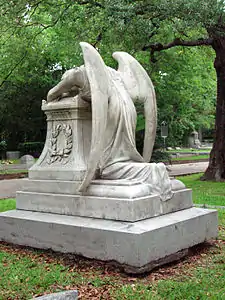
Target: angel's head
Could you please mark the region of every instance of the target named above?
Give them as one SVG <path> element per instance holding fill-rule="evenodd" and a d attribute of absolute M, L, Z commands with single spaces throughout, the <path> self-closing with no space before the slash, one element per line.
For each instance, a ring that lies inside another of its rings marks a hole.
<path fill-rule="evenodd" d="M 85 82 L 85 77 L 86 73 L 85 66 L 83 65 L 79 67 L 75 67 L 71 69 L 66 71 L 62 76 L 62 78 L 61 80 L 68 83 L 69 84 L 75 86 L 79 88 L 83 87 Z"/>

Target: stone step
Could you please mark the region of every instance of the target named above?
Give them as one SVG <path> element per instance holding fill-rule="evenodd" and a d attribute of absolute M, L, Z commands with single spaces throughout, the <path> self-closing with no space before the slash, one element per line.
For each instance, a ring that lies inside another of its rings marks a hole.
<path fill-rule="evenodd" d="M 138 273 L 146 272 L 159 265 L 178 259 L 186 253 L 185 249 L 217 236 L 217 211 L 193 207 L 192 208 L 149 219 L 136 222 L 124 222 L 90 218 L 69 216 L 18 210 L 8 211 L 0 214 L 0 240 L 15 244 L 30 246 L 35 248 L 48 249 L 65 253 L 72 253 L 82 255 L 86 257 L 98 259 L 105 261 L 115 261 L 122 265 L 127 272 Z"/>
<path fill-rule="evenodd" d="M 134 198 L 146 196 L 150 195 L 149 185 L 145 184 L 132 180 L 104 180 L 93 180 L 91 184 L 85 193 L 82 193 L 82 195 L 96 196 L 99 197 L 125 198 Z M 58 194 L 67 194 L 74 195 L 80 194 L 77 189 L 81 186 L 81 181 L 77 181 L 73 180 L 69 181 L 55 180 L 35 180 L 29 179 L 25 184 L 23 189 L 24 191 L 45 193 Z"/>
<path fill-rule="evenodd" d="M 114 220 L 128 221 L 132 222 L 154 217 L 165 214 L 189 208 L 193 206 L 192 199 L 192 191 L 189 189 L 179 190 L 174 192 L 172 198 L 166 201 L 162 201 L 158 195 L 152 195 L 130 199 L 118 198 L 90 196 L 77 195 L 44 193 L 25 191 L 17 191 L 17 209 L 59 214 L 107 219 Z"/>

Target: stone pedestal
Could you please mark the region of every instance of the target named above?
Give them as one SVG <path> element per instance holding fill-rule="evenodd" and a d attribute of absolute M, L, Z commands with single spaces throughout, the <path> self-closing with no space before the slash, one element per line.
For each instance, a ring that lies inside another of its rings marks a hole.
<path fill-rule="evenodd" d="M 42 108 L 47 116 L 48 128 L 45 146 L 42 154 L 37 162 L 29 171 L 29 179 L 22 190 L 17 192 L 17 209 L 0 214 L 0 240 L 33 247 L 77 254 L 107 261 L 114 261 L 122 265 L 125 271 L 133 273 L 140 273 L 148 271 L 155 267 L 178 259 L 186 254 L 188 248 L 209 239 L 217 236 L 217 211 L 193 207 L 191 190 L 183 187 L 179 190 L 174 191 L 172 198 L 163 202 L 157 194 L 150 194 L 148 185 L 139 182 L 124 180 L 108 180 L 94 179 L 85 193 L 79 193 L 78 188 L 84 176 L 86 169 L 91 139 L 91 114 L 90 105 L 77 98 L 67 98 L 59 102 L 47 104 L 43 102 Z"/>
<path fill-rule="evenodd" d="M 36 179 L 67 180 L 72 180 L 81 182 L 86 171 L 91 139 L 91 107 L 90 103 L 85 102 L 78 97 L 73 98 L 65 98 L 58 102 L 54 102 L 46 103 L 44 100 L 42 104 L 42 109 L 45 113 L 47 117 L 47 133 L 45 145 L 42 154 L 36 163 L 29 171 L 29 179 Z"/>
<path fill-rule="evenodd" d="M 26 245 L 37 248 L 50 249 L 66 253 L 76 253 L 87 257 L 110 261 L 115 261 L 121 264 L 127 272 L 136 273 L 140 273 L 148 271 L 157 266 L 179 259 L 187 253 L 186 249 L 213 237 L 217 236 L 217 212 L 198 208 L 192 208 L 148 219 L 135 222 L 126 222 L 82 217 L 61 215 L 20 210 L 10 211 L 0 214 L 0 239 L 15 244 Z"/>

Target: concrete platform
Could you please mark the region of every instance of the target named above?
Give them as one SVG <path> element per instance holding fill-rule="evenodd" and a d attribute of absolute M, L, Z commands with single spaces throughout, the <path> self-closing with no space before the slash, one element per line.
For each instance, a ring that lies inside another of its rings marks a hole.
<path fill-rule="evenodd" d="M 0 180 L 0 199 L 4 198 L 8 198 L 15 197 L 16 195 L 16 191 L 19 191 L 25 185 L 27 185 L 28 180 L 27 178 L 25 179 L 18 179 L 4 180 Z M 169 172 L 170 176 L 174 176 L 192 174 L 202 172 L 207 168 L 208 164 L 208 162 L 200 162 L 196 163 L 186 164 L 173 165 L 169 165 L 168 167 L 170 171 Z M 6 169 L 27 169 L 20 165 L 4 165 L 5 170 Z"/>
<path fill-rule="evenodd" d="M 186 254 L 185 249 L 217 236 L 217 211 L 198 208 L 190 208 L 184 210 L 136 222 L 124 222 L 90 218 L 18 210 L 8 211 L 0 214 L 0 240 L 15 244 L 31 246 L 32 247 L 82 255 L 86 257 L 98 259 L 106 261 L 115 261 L 123 266 L 125 271 L 133 273 L 142 273 L 148 271 L 157 266 L 177 259 Z"/>
<path fill-rule="evenodd" d="M 192 191 L 189 189 L 180 190 L 174 192 L 172 198 L 167 201 L 161 201 L 159 195 L 150 195 L 142 197 L 127 198 L 111 197 L 101 197 L 86 195 L 82 195 L 50 193 L 44 193 L 29 191 L 28 186 L 25 191 L 17 191 L 17 203 L 16 205 L 17 209 L 65 215 L 90 217 L 113 220 L 128 221 L 133 222 L 145 219 L 150 218 L 180 210 L 189 208 L 193 206 L 192 199 Z M 124 186 L 125 191 L 128 187 Z M 61 191 L 65 191 L 65 189 L 61 189 Z M 37 184 L 35 188 L 39 187 Z"/>

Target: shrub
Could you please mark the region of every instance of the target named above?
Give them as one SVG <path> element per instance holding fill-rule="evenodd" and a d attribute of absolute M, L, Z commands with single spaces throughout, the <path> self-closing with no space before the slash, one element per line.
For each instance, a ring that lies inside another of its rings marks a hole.
<path fill-rule="evenodd" d="M 20 143 L 18 146 L 18 150 L 20 151 L 22 155 L 29 154 L 35 157 L 35 158 L 39 157 L 43 149 L 44 145 L 44 143 L 42 142 L 23 142 L 25 143 Z"/>
<path fill-rule="evenodd" d="M 5 156 L 7 155 L 5 155 L 7 147 L 7 142 L 5 140 L 1 140 L 3 141 L 0 141 L 0 159 L 3 159 L 1 160 L 5 159 Z"/>
<path fill-rule="evenodd" d="M 160 150 L 157 149 L 156 151 L 156 149 L 154 150 L 153 151 L 151 159 L 151 162 L 157 162 L 155 163 L 162 162 L 171 162 L 170 155 L 170 154 L 164 151 Z"/>
<path fill-rule="evenodd" d="M 5 140 L 1 140 L 3 141 L 0 141 L 0 151 L 6 151 L 7 147 L 7 144 Z"/>

